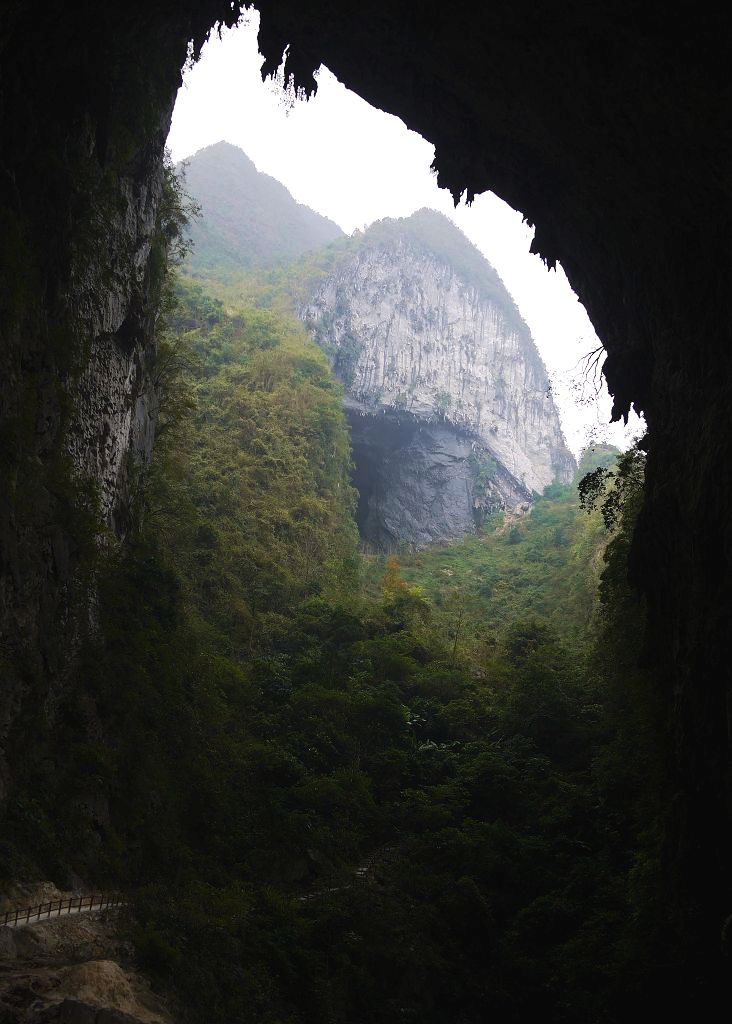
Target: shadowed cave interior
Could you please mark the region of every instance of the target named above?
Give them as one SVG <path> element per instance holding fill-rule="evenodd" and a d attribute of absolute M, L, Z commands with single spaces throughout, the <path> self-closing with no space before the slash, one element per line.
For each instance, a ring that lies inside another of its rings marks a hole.
<path fill-rule="evenodd" d="M 608 352 L 604 371 L 619 417 L 633 404 L 648 421 L 646 491 L 630 557 L 631 577 L 648 610 L 643 657 L 655 680 L 665 747 L 664 891 L 670 966 L 648 991 L 666 993 L 669 1015 L 700 1007 L 728 977 L 732 891 L 730 672 L 732 441 L 728 384 L 732 376 L 728 291 L 731 257 L 729 18 L 710 6 L 611 3 L 563 7 L 543 2 L 405 5 L 261 0 L 260 44 L 268 74 L 280 67 L 297 88 L 312 92 L 320 63 L 367 101 L 395 115 L 436 145 L 437 180 L 457 196 L 492 189 L 536 225 L 534 248 L 550 265 L 560 260 Z M 164 149 L 174 99 L 190 43 L 195 57 L 212 25 L 235 23 L 240 11 L 219 0 L 67 5 L 54 0 L 42 10 L 22 0 L 7 14 L 0 40 L 1 221 L 0 416 L 4 484 L 0 498 L 2 689 L 0 693 L 0 802 L 10 800 L 30 741 L 42 721 L 52 731 L 54 712 L 67 692 L 84 617 L 78 582 L 89 541 L 67 481 L 68 466 L 95 483 L 105 520 L 120 536 L 128 529 L 136 496 L 129 452 L 143 465 L 150 457 L 156 405 L 154 328 L 162 284 L 155 226 L 160 224 Z M 356 457 L 363 525 L 379 492 L 373 473 Z"/>
<path fill-rule="evenodd" d="M 493 478 L 483 487 L 476 486 L 476 455 L 485 451 L 470 435 L 444 422 L 425 422 L 407 413 L 368 412 L 346 405 L 354 467 L 351 481 L 358 492 L 357 525 L 367 550 L 388 552 L 419 549 L 431 544 L 470 535 L 488 515 L 505 508 L 525 507 L 532 495 L 502 467 L 494 463 Z"/>

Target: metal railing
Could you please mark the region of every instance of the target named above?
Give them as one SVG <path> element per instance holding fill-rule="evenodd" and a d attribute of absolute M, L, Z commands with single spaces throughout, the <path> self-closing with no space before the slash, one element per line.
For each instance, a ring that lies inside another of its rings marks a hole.
<path fill-rule="evenodd" d="M 4 915 L 0 913 L 0 926 L 7 926 L 12 927 L 43 920 L 121 906 L 124 902 L 121 892 L 103 894 L 98 893 L 69 897 L 42 903 L 34 907 L 7 911 Z"/>

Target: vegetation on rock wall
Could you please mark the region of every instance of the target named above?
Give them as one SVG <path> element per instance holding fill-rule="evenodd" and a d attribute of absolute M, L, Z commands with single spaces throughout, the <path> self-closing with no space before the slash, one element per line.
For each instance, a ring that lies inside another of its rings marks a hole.
<path fill-rule="evenodd" d="M 153 441 L 155 404 L 150 365 L 167 300 L 169 266 L 184 256 L 179 235 L 185 218 L 183 198 L 171 166 L 162 161 L 142 200 L 131 189 L 120 201 L 113 167 L 92 183 L 80 165 L 75 188 L 89 187 L 87 216 L 55 284 L 54 306 L 43 356 L 21 351 L 36 335 L 21 328 L 25 318 L 41 316 L 38 297 L 25 296 L 28 308 L 1 311 L 13 317 L 0 326 L 19 348 L 4 347 L 10 365 L 0 433 L 0 672 L 0 819 L 5 797 L 33 760 L 42 762 L 57 725 L 57 711 L 74 684 L 75 664 L 83 637 L 94 628 L 96 575 L 100 543 L 111 527 L 126 528 L 134 481 Z M 116 222 L 124 221 L 126 233 L 112 272 L 99 253 L 114 251 L 111 240 Z M 125 288 L 132 308 L 116 336 L 95 337 L 103 321 L 108 331 L 121 320 Z M 108 392 L 124 379 L 124 394 L 116 411 Z M 132 239 L 136 230 L 143 234 L 147 261 L 143 263 Z M 31 272 L 25 265 L 18 277 Z"/>
<path fill-rule="evenodd" d="M 391 246 L 396 242 L 415 248 L 421 252 L 427 253 L 448 267 L 467 284 L 473 287 L 481 299 L 494 305 L 503 317 L 509 327 L 520 332 L 529 333 L 519 311 L 498 274 L 488 261 L 449 218 L 434 210 L 423 208 L 406 218 L 386 218 L 371 224 L 358 241 L 365 246 Z"/>
<path fill-rule="evenodd" d="M 635 505 L 635 480 L 629 481 L 602 575 L 603 616 L 594 615 L 593 586 L 605 538 L 599 512 L 586 519 L 570 488 L 549 488 L 527 519 L 489 525 L 479 537 L 405 561 L 369 562 L 360 585 L 347 440 L 339 390 L 321 353 L 295 321 L 265 309 L 228 314 L 198 286 L 184 284 L 156 365 L 164 402 L 159 445 L 138 496 L 135 530 L 98 564 L 100 631 L 86 650 L 80 681 L 58 713 L 62 725 L 44 762 L 31 765 L 8 810 L 3 832 L 3 871 L 122 885 L 135 895 L 133 935 L 141 962 L 159 984 L 174 990 L 194 1021 L 273 1022 L 483 1020 L 490 1011 L 517 1023 L 538 1012 L 549 1021 L 614 1021 L 644 984 L 656 860 L 653 810 L 630 796 L 642 773 L 655 770 L 639 679 L 638 715 L 620 716 L 635 657 L 626 640 L 641 618 L 624 581 L 625 556 Z"/>
<path fill-rule="evenodd" d="M 535 1015 L 558 1022 L 621 1021 L 662 963 L 658 808 L 640 779 L 661 779 L 653 689 L 636 667 L 642 609 L 624 582 L 627 552 L 642 485 L 641 454 L 584 459 L 583 512 L 575 487 L 549 486 L 528 516 L 491 516 L 477 536 L 399 561 L 358 556 L 349 444 L 340 391 L 324 355 L 286 310 L 288 300 L 363 239 L 343 241 L 292 269 L 283 264 L 254 281 L 259 305 L 228 309 L 197 282 L 179 281 L 176 297 L 165 292 L 166 266 L 181 225 L 180 194 L 170 179 L 150 268 L 168 315 L 148 370 L 161 404 L 155 458 L 130 467 L 130 529 L 86 554 L 96 593 L 95 628 L 86 635 L 76 677 L 59 695 L 50 725 L 31 758 L 18 758 L 18 780 L 3 821 L 0 873 L 5 880 L 43 875 L 68 886 L 81 879 L 128 890 L 134 908 L 127 926 L 143 968 L 199 1022 L 445 1021 L 479 1022 L 492 1012 L 518 1024 Z M 449 245 L 429 216 L 420 218 L 409 244 Z M 496 465 L 475 457 L 475 482 L 486 488 Z M 381 222 L 369 244 L 390 240 L 400 224 Z"/>
<path fill-rule="evenodd" d="M 495 270 L 452 221 L 436 211 L 424 208 L 405 218 L 387 218 L 373 223 L 364 231 L 317 246 L 296 256 L 280 243 L 274 255 L 274 240 L 261 244 L 254 240 L 255 255 L 264 246 L 270 258 L 259 258 L 255 267 L 248 266 L 247 260 L 234 259 L 218 248 L 204 248 L 205 258 L 195 253 L 188 270 L 211 293 L 233 307 L 243 304 L 277 308 L 281 311 L 295 312 L 311 298 L 319 282 L 338 269 L 338 265 L 362 250 L 388 248 L 401 244 L 438 260 L 473 288 L 483 301 L 493 304 L 511 328 L 521 333 L 529 332 L 513 300 Z M 254 233 L 254 225 L 238 229 L 244 238 Z M 194 226 L 194 233 L 208 230 L 205 216 L 199 226 Z M 192 184 L 191 191 L 196 199 L 199 194 Z M 250 213 L 252 221 L 258 219 Z"/>
<path fill-rule="evenodd" d="M 552 484 L 534 501 L 530 514 L 502 512 L 492 514 L 480 527 L 478 533 L 446 545 L 436 545 L 416 554 L 401 556 L 404 579 L 423 588 L 440 616 L 451 595 L 457 595 L 472 608 L 470 619 L 476 629 L 495 631 L 518 618 L 537 617 L 547 621 L 561 635 L 569 639 L 589 641 L 597 606 L 597 582 L 606 535 L 599 515 L 581 516 L 576 485 Z M 364 578 L 372 591 L 382 569 L 384 557 L 374 556 L 365 559 Z"/>

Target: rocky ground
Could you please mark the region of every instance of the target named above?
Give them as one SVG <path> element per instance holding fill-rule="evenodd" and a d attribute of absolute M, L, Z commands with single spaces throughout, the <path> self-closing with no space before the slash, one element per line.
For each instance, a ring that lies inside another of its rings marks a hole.
<path fill-rule="evenodd" d="M 16 928 L 0 927 L 0 1024 L 158 1024 L 174 1024 L 171 1014 L 134 967 L 133 947 L 119 936 L 119 911 L 111 910 L 57 919 Z M 44 884 L 22 894 L 29 900 L 21 899 L 19 904 L 30 906 L 45 900 L 70 896 Z M 7 905 L 20 894 L 14 893 L 2 902 Z"/>

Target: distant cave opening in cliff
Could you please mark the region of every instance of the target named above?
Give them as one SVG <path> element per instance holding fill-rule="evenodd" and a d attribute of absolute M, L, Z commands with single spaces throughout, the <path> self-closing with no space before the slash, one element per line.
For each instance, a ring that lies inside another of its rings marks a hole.
<path fill-rule="evenodd" d="M 188 158 L 185 180 L 203 215 L 192 226 L 193 248 L 187 267 L 206 288 L 210 283 L 230 306 L 252 300 L 252 277 L 278 260 L 304 261 L 305 270 L 288 301 L 323 350 L 345 387 L 352 441 L 358 527 L 364 548 L 380 551 L 411 550 L 469 535 L 494 511 L 519 508 L 556 479 L 568 482 L 574 470 L 573 457 L 588 440 L 630 439 L 631 432 L 608 431 L 609 403 L 597 377 L 584 381 L 583 355 L 601 350 L 585 310 L 576 300 L 561 269 L 553 274 L 529 249 L 532 231 L 517 212 L 490 193 L 458 206 L 429 170 L 433 148 L 422 138 L 344 88 L 325 67 L 317 73 L 317 93 L 304 103 L 285 90 L 282 73 L 263 85 L 255 11 L 238 28 L 211 38 L 177 98 L 169 142 L 176 157 Z M 312 281 L 327 268 L 317 255 L 317 247 L 344 245 L 350 232 L 353 248 L 376 232 L 375 245 L 384 246 L 389 230 L 384 214 L 400 213 L 425 254 L 438 252 L 459 284 L 446 293 L 435 267 L 415 260 L 394 280 L 354 282 L 364 301 L 357 305 L 336 284 L 333 294 L 312 294 Z M 230 95 L 245 98 L 249 117 L 241 125 L 220 115 L 230 107 Z M 362 355 L 368 339 L 384 353 Z M 493 307 L 489 316 L 475 310 L 483 300 Z M 487 345 L 486 332 L 497 336 Z"/>
<path fill-rule="evenodd" d="M 351 446 L 353 465 L 351 481 L 357 493 L 356 520 L 360 537 L 368 544 L 376 544 L 375 539 L 370 536 L 369 522 L 371 509 L 378 500 L 381 482 L 380 478 L 383 461 L 370 445 L 360 442 L 357 434 L 353 431 L 352 417 L 348 417 L 351 427 Z"/>
<path fill-rule="evenodd" d="M 614 523 L 620 543 L 593 540 L 546 409 L 568 389 L 556 376 L 585 352 L 596 368 L 605 355 L 584 314 L 557 304 L 542 321 L 534 305 L 549 276 L 528 253 L 531 229 L 494 197 L 479 196 L 470 215 L 431 183 L 396 181 L 406 165 L 393 120 L 377 146 L 365 128 L 369 115 L 347 106 L 320 132 L 311 105 L 283 99 L 300 148 L 276 153 L 272 104 L 260 118 L 238 83 L 224 81 L 224 94 L 247 112 L 252 133 L 239 138 L 264 201 L 253 218 L 249 183 L 237 195 L 221 173 L 212 192 L 230 223 L 206 204 L 197 246 L 179 280 L 186 307 L 176 326 L 206 363 L 191 385 L 202 404 L 165 392 L 166 343 L 153 331 L 165 246 L 163 136 L 187 40 L 236 8 L 209 0 L 149 5 L 142 20 L 126 5 L 50 4 L 40 47 L 34 7 L 19 0 L 3 35 L 3 87 L 5 261 L 24 278 L 0 314 L 8 340 L 2 403 L 9 487 L 0 488 L 4 696 L 0 708 L 0 799 L 15 801 L 2 825 L 1 868 L 130 885 L 153 879 L 148 964 L 174 971 L 206 1021 L 217 994 L 232 994 L 223 1015 L 305 1017 L 380 1018 L 629 1019 L 639 1005 L 689 1016 L 729 970 L 730 918 L 728 563 L 729 366 L 726 112 L 727 35 L 713 15 L 675 19 L 613 3 L 560 11 L 548 2 L 434 8 L 428 19 L 400 5 L 334 6 L 271 0 L 262 48 L 308 85 L 320 52 L 341 78 L 436 141 L 440 173 L 457 194 L 493 186 L 537 223 L 536 250 L 567 266 L 609 348 L 608 371 L 620 416 L 636 401 L 651 417 L 647 490 L 638 449 Z M 393 288 L 369 269 L 370 311 L 325 288 L 303 318 L 302 293 L 335 265 L 313 254 L 333 241 L 356 255 L 367 225 L 412 216 L 423 206 L 447 212 L 498 267 L 536 337 L 541 357 L 525 359 L 516 318 L 505 303 L 480 392 L 472 386 L 481 330 L 462 330 L 463 309 L 477 310 L 472 260 L 447 260 L 451 302 L 431 303 L 419 259 Z M 130 493 L 146 486 L 159 396 L 170 427 L 176 398 L 196 422 L 196 444 L 175 440 L 175 465 L 151 505 L 140 545 Z M 363 408 L 348 407 L 360 536 L 378 553 L 428 548 L 396 560 L 356 557 L 340 387 Z M 233 106 L 205 99 L 205 131 L 175 138 L 176 159 L 229 137 Z M 513 222 L 527 280 L 496 249 L 502 216 Z M 124 557 L 99 565 L 96 542 L 112 522 Z M 475 536 L 451 546 L 492 509 L 505 508 Z M 280 289 L 286 268 L 295 274 L 286 312 Z M 585 421 L 571 428 L 575 454 L 588 437 Z M 326 99 L 336 79 L 316 70 Z M 432 159 L 412 132 L 423 171 Z M 206 934 L 224 936 L 211 957 Z M 222 71 L 238 63 L 218 49 Z"/>
<path fill-rule="evenodd" d="M 469 480 L 471 443 L 467 437 L 460 437 L 447 426 L 438 423 L 428 424 L 407 413 L 372 412 L 351 408 L 346 409 L 352 445 L 353 471 L 352 482 L 358 493 L 357 523 L 362 541 L 367 550 L 390 552 L 419 549 L 432 543 L 462 536 L 473 529 L 472 498 Z"/>
<path fill-rule="evenodd" d="M 253 292 L 246 274 L 281 260 L 299 260 L 325 243 L 362 233 L 385 217 L 408 217 L 421 207 L 436 210 L 452 220 L 496 270 L 520 310 L 516 315 L 529 326 L 549 375 L 552 394 L 561 411 L 565 436 L 575 455 L 586 442 L 607 440 L 624 445 L 640 427 L 637 420 L 629 431 L 609 426 L 610 400 L 599 372 L 586 379 L 584 358 L 600 346 L 590 322 L 560 267 L 551 272 L 530 250 L 533 231 L 521 214 L 489 192 L 457 205 L 430 170 L 434 148 L 413 131 L 348 90 L 324 67 L 317 72 L 317 93 L 306 102 L 283 90 L 283 75 L 262 84 L 257 36 L 259 14 L 251 10 L 236 28 L 211 37 L 178 94 L 169 141 L 175 159 L 188 160 L 189 185 L 203 215 L 200 229 L 193 225 L 194 247 L 189 267 L 205 287 L 211 281 L 220 292 L 225 277 L 224 299 L 230 304 L 251 300 Z M 217 182 L 207 181 L 201 167 L 214 149 L 221 159 L 224 147 L 239 151 L 239 167 L 230 151 L 225 172 L 220 167 Z M 298 218 L 283 230 L 279 220 L 284 208 L 286 188 L 298 203 Z M 247 119 L 239 119 L 231 108 L 231 96 L 247 106 Z M 234 176 L 246 176 L 249 194 L 238 198 Z M 256 224 L 256 207 L 261 198 L 267 208 L 263 224 Z M 226 200 L 224 217 L 216 207 Z"/>
<path fill-rule="evenodd" d="M 426 421 L 405 411 L 367 410 L 350 403 L 346 406 L 353 460 L 352 483 L 358 494 L 356 517 L 361 540 L 366 550 L 383 553 L 419 550 L 434 544 L 458 539 L 474 532 L 490 514 L 508 508 L 528 507 L 532 494 L 506 471 L 474 436 L 444 420 Z"/>
<path fill-rule="evenodd" d="M 607 440 L 608 403 L 594 379 L 583 382 L 582 355 L 600 345 L 563 272 L 552 273 L 529 251 L 532 232 L 519 214 L 489 192 L 457 207 L 429 170 L 433 152 L 425 140 L 343 88 L 325 68 L 319 73 L 317 94 L 305 104 L 291 95 L 283 104 L 282 80 L 262 85 L 254 15 L 248 23 L 209 41 L 178 96 L 169 142 L 176 157 L 190 158 L 180 168 L 202 215 L 192 223 L 193 250 L 184 268 L 206 289 L 211 287 L 230 307 L 274 303 L 302 321 L 343 384 L 353 444 L 358 527 L 365 547 L 380 551 L 409 550 L 471 534 L 493 511 L 518 508 L 555 480 L 570 482 L 575 456 L 586 439 Z M 249 116 L 242 130 L 225 114 L 232 95 L 245 96 Z M 355 255 L 346 269 L 341 256 L 349 250 Z M 264 291 L 256 276 L 271 276 Z"/>
<path fill-rule="evenodd" d="M 169 142 L 176 156 L 186 157 L 185 182 L 203 215 L 191 225 L 193 248 L 185 268 L 232 305 L 259 301 L 256 275 L 279 260 L 293 261 L 297 280 L 286 302 L 330 360 L 334 373 L 345 385 L 357 501 L 356 519 L 363 548 L 380 552 L 414 550 L 474 533 L 492 512 L 520 509 L 554 480 L 570 481 L 581 436 L 607 440 L 608 396 L 593 404 L 600 378 L 580 384 L 583 353 L 600 344 L 561 271 L 553 274 L 529 251 L 531 232 L 517 212 L 489 193 L 457 208 L 429 171 L 430 144 L 341 86 L 326 69 L 319 70 L 317 94 L 305 103 L 285 91 L 282 76 L 267 84 L 261 82 L 256 13 L 236 29 L 210 40 L 178 96 Z M 393 273 L 383 272 L 382 257 L 350 283 L 325 280 L 350 232 L 350 247 L 392 248 Z M 249 116 L 243 129 L 211 115 L 227 109 L 232 94 L 246 97 Z M 397 267 L 399 252 L 413 246 L 412 257 Z M 317 248 L 331 247 L 331 256 L 318 262 Z M 579 407 L 571 398 L 579 389 L 585 400 Z M 383 218 L 394 210 L 406 215 L 399 220 Z"/>

